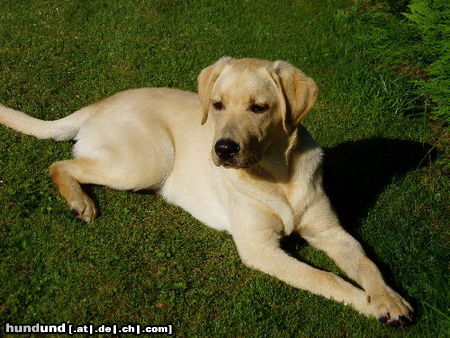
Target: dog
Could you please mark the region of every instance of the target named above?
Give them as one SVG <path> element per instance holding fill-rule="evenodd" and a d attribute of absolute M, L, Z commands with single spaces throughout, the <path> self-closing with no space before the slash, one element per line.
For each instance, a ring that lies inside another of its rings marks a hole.
<path fill-rule="evenodd" d="M 378 268 L 367 257 L 359 243 L 342 228 L 323 189 L 321 167 L 323 152 L 300 122 L 314 105 L 318 92 L 315 82 L 288 62 L 224 57 L 202 71 L 198 77 L 198 94 L 170 88 L 144 88 L 125 91 L 83 108 L 64 118 L 53 121 L 39 120 L 13 109 L 0 105 L 0 123 L 25 134 L 58 140 L 75 139 L 74 159 L 55 162 L 49 168 L 50 177 L 61 195 L 78 218 L 90 223 L 96 216 L 96 208 L 92 200 L 82 189 L 81 184 L 97 184 L 123 190 L 155 189 L 167 201 L 181 207 L 203 223 L 215 229 L 228 231 L 232 236 L 243 263 L 275 277 L 295 287 L 350 305 L 364 315 L 373 317 L 393 326 L 403 326 L 411 322 L 413 310 L 410 304 L 386 284 Z M 334 274 L 316 269 L 290 256 L 280 248 L 280 239 L 296 231 L 313 246 L 327 253 L 342 271 L 361 287 L 355 286 Z"/>

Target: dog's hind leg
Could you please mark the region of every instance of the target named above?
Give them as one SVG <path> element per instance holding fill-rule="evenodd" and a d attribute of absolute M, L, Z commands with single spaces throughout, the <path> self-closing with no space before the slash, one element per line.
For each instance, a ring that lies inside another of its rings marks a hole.
<path fill-rule="evenodd" d="M 61 195 L 67 203 L 75 216 L 87 222 L 92 222 L 95 218 L 97 213 L 95 205 L 91 198 L 85 193 L 81 187 L 80 183 L 92 183 L 99 184 L 101 180 L 99 180 L 96 174 L 96 170 L 97 164 L 95 160 L 80 157 L 72 160 L 59 161 L 52 164 L 49 169 L 52 180 Z"/>
<path fill-rule="evenodd" d="M 59 161 L 52 164 L 49 169 L 52 180 L 59 192 L 77 217 L 87 222 L 94 220 L 96 213 L 95 205 L 91 198 L 83 191 L 81 184 L 94 184 L 107 186 L 114 189 L 123 190 L 158 189 L 170 173 L 173 165 L 173 151 L 168 143 L 161 142 L 149 148 L 145 143 L 134 144 L 134 148 L 124 140 L 121 144 L 125 146 L 122 152 L 117 145 L 112 152 L 104 149 L 96 156 L 80 156 L 70 160 Z M 131 156 L 129 149 L 134 149 L 138 153 Z"/>

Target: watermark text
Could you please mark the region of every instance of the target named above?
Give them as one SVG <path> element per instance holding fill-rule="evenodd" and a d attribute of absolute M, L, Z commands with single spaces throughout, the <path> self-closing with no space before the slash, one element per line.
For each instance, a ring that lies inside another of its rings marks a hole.
<path fill-rule="evenodd" d="M 64 322 L 59 324 L 42 324 L 38 323 L 30 325 L 31 324 L 16 324 L 8 323 L 4 324 L 4 334 L 22 334 L 26 333 L 47 334 L 69 334 L 67 335 L 84 334 L 92 335 L 97 334 L 110 334 L 114 335 L 121 334 L 131 334 L 135 335 L 148 334 L 154 334 L 173 335 L 173 324 L 163 325 L 144 325 L 136 324 L 120 325 L 114 324 L 106 325 L 107 324 L 96 325 L 92 324 L 76 325 Z"/>

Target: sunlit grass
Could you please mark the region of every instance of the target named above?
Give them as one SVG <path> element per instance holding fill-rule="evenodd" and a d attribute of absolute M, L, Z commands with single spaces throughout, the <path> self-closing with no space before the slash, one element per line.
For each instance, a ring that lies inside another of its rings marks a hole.
<path fill-rule="evenodd" d="M 0 318 L 2 322 L 23 323 L 110 323 L 173 324 L 177 333 L 183 335 L 287 336 L 291 335 L 362 336 L 419 335 L 444 336 L 447 326 L 448 275 L 444 234 L 447 223 L 445 216 L 448 181 L 437 164 L 415 170 L 419 165 L 408 167 L 411 171 L 383 178 L 382 190 L 373 195 L 375 201 L 347 226 L 380 265 L 389 280 L 416 307 L 417 323 L 410 328 L 400 331 L 392 330 L 341 305 L 290 287 L 270 277 L 242 266 L 230 236 L 207 228 L 177 207 L 168 205 L 155 195 L 113 191 L 96 186 L 91 191 L 102 213 L 93 224 L 86 225 L 74 219 L 50 182 L 46 169 L 53 161 L 70 157 L 70 144 L 40 141 L 0 127 Z M 403 115 L 412 97 L 404 80 L 389 70 L 372 67 L 364 44 L 354 37 L 370 29 L 348 5 L 348 1 L 96 1 L 4 1 L 0 5 L 0 102 L 41 118 L 54 119 L 120 90 L 149 86 L 164 86 L 195 90 L 197 73 L 223 55 L 286 60 L 296 65 L 316 80 L 321 90 L 317 106 L 304 122 L 319 142 L 329 148 L 349 141 L 350 150 L 360 140 L 379 138 L 427 142 L 432 138 L 425 119 Z M 296 250 L 301 258 L 320 268 L 338 270 L 323 253 L 297 242 Z M 341 159 L 357 166 L 361 158 L 361 146 L 358 151 Z M 376 170 L 369 170 L 367 174 L 379 180 Z M 377 147 L 378 154 L 390 151 Z M 358 185 L 357 176 L 349 184 Z"/>

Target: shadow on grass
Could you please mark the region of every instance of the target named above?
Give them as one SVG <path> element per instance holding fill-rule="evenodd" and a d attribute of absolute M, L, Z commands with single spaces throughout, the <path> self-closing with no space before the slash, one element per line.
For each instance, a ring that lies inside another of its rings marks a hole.
<path fill-rule="evenodd" d="M 343 143 L 331 148 L 324 148 L 323 181 L 325 190 L 340 220 L 343 227 L 359 240 L 357 229 L 375 203 L 379 195 L 394 178 L 403 176 L 409 171 L 427 166 L 437 158 L 437 152 L 431 145 L 413 141 L 396 140 L 383 138 L 370 139 Z M 293 256 L 299 258 L 297 254 L 299 246 L 307 244 L 299 235 L 294 234 L 283 239 L 281 243 L 284 250 Z M 363 243 L 364 248 L 372 259 L 380 266 L 381 270 L 386 270 L 373 254 L 370 249 Z"/>
<path fill-rule="evenodd" d="M 395 177 L 401 177 L 410 171 L 427 166 L 436 159 L 437 153 L 431 145 L 413 141 L 396 140 L 383 138 L 374 138 L 372 139 L 343 143 L 334 147 L 325 149 L 323 168 L 324 187 L 327 194 L 340 219 L 341 223 L 350 233 L 355 234 L 357 228 L 361 225 L 361 221 L 367 216 L 368 212 L 374 205 L 379 195 Z"/>

